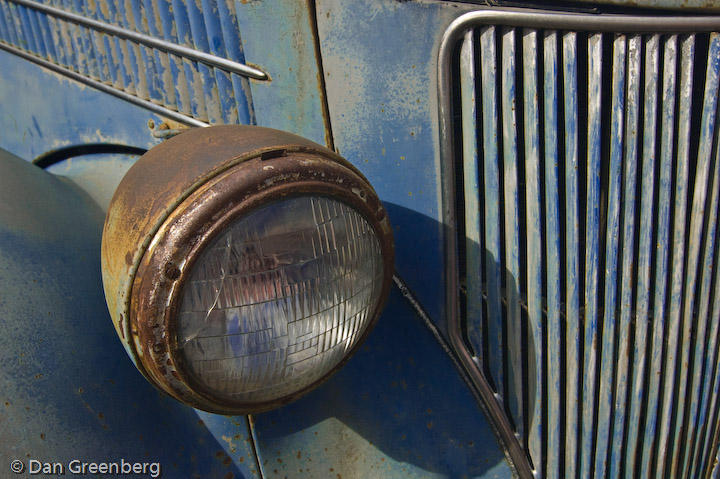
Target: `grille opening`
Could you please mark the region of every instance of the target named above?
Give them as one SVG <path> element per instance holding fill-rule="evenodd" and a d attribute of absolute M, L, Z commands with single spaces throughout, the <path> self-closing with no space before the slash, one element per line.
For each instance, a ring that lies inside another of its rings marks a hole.
<path fill-rule="evenodd" d="M 551 31 L 484 27 L 482 32 L 495 31 L 492 41 L 495 52 L 495 120 L 491 125 L 481 112 L 490 105 L 482 96 L 487 80 L 481 80 L 483 66 L 479 27 L 475 32 L 476 110 L 478 162 L 497 161 L 497 170 L 478 167 L 481 237 L 486 242 L 492 226 L 501 239 L 490 251 L 487 244 L 483 245 L 481 297 L 483 329 L 488 327 L 489 301 L 499 301 L 501 321 L 502 386 L 494 384 L 491 359 L 483 362 L 482 369 L 495 387 L 511 426 L 515 428 L 529 461 L 540 474 L 550 473 L 550 458 L 562 471 L 572 468 L 575 478 L 599 469 L 625 475 L 629 466 L 638 474 L 657 468 L 661 421 L 658 410 L 662 404 L 668 352 L 668 319 L 672 282 L 671 265 L 675 220 L 681 217 L 675 206 L 678 183 L 677 135 L 682 134 L 678 116 L 679 102 L 678 85 L 669 97 L 674 107 L 673 122 L 663 129 L 663 84 L 668 74 L 680 79 L 680 45 L 677 62 L 668 73 L 665 50 L 670 34 L 625 36 L 623 45 L 625 58 L 624 114 L 617 131 L 622 140 L 619 163 L 611 163 L 613 52 L 617 35 L 602 33 L 599 80 L 602 90 L 599 117 L 598 217 L 589 216 L 589 139 L 590 79 L 590 38 L 598 33 L 576 33 L 576 91 L 565 90 L 563 37 L 571 32 L 559 31 L 553 43 L 557 51 L 556 76 L 551 80 L 557 89 L 557 125 L 546 122 L 544 54 Z M 513 151 L 501 132 L 508 113 L 502 107 L 510 88 L 502 78 L 503 49 L 511 38 L 514 42 L 514 108 L 517 149 L 514 161 L 517 177 L 517 198 L 509 197 L 505 154 Z M 659 37 L 654 152 L 646 156 L 646 103 L 649 53 L 647 43 Z M 574 97 L 577 102 L 577 196 L 569 197 L 568 159 L 565 99 Z M 523 63 L 523 37 L 535 31 L 537 46 L 532 54 L 537 102 L 532 108 L 538 115 L 538 126 L 525 124 L 526 67 Z M 541 249 L 541 311 L 532 319 L 528 286 L 531 278 L 529 246 Z M 631 41 L 639 44 L 637 80 L 637 120 L 628 117 Z M 513 275 L 518 284 L 517 299 L 520 307 L 521 351 L 514 353 L 508 322 L 511 315 Z M 683 439 L 692 443 L 689 405 L 692 384 L 689 380 L 686 402 L 671 422 L 670 443 L 681 426 Z M 554 315 L 549 251 L 556 241 L 561 246 L 558 259 L 560 314 Z M 539 151 L 537 178 L 527 178 L 526 135 L 537 128 Z M 550 188 L 547 139 L 548 127 L 557 129 L 557 193 Z M 515 213 L 519 221 L 518 256 L 520 273 L 515 276 L 507 266 L 511 258 L 508 228 Z M 515 387 L 512 383 L 510 363 L 521 355 L 522 379 L 520 418 L 510 404 Z M 579 268 L 578 285 L 579 311 L 570 318 L 570 265 L 576 248 Z M 595 374 L 585 378 L 592 323 L 586 308 L 594 302 L 596 321 Z M 596 243 L 597 287 L 586 286 L 591 219 Z M 528 222 L 536 210 L 540 216 L 539 246 L 530 243 Z M 483 149 L 485 129 L 494 127 L 497 156 L 487 156 Z M 541 441 L 537 442 L 537 431 L 530 428 L 536 401 L 540 401 Z M 571 329 L 579 322 L 579 363 L 573 360 Z M 503 204 L 492 214 L 498 225 L 488 225 L 488 203 L 490 196 Z M 550 384 L 552 368 L 559 368 L 562 377 L 559 392 Z M 636 130 L 637 143 L 633 159 L 629 157 L 628 134 Z M 654 346 L 660 348 L 660 370 L 653 370 L 651 358 Z M 690 132 L 698 122 L 697 101 L 691 105 Z M 677 367 L 668 380 L 677 395 L 680 377 Z M 500 285 L 488 284 L 488 275 L 499 266 Z M 550 219 L 551 207 L 558 210 L 557 240 Z M 486 333 L 483 337 L 483 357 L 494 354 Z M 672 155 L 664 161 L 660 152 L 664 141 L 671 146 Z M 636 348 L 645 353 L 644 365 L 636 364 Z M 698 140 L 691 140 L 690 157 L 695 161 Z M 635 161 L 634 182 L 629 175 L 627 159 Z M 571 409 L 578 416 L 575 424 L 564 422 Z M 699 456 L 693 443 L 681 453 Z M 583 398 L 583 385 L 592 385 L 592 395 Z M 569 217 L 573 201 L 577 203 L 577 219 Z M 528 197 L 530 182 L 537 182 L 537 192 Z M 687 260 L 687 238 L 683 250 L 674 253 Z M 630 422 L 630 403 L 640 419 Z M 568 378 L 572 367 L 579 380 L 572 384 Z M 698 371 L 708 375 L 705 356 Z M 639 382 L 641 401 L 635 397 L 634 383 Z M 563 422 L 550 424 L 557 410 Z M 697 332 L 692 329 L 691 345 L 700 339 Z M 689 220 L 685 214 L 683 234 L 687 235 Z M 488 181 L 497 181 L 497 189 L 488 190 Z M 709 55 L 707 45 L 694 55 Z M 570 402 L 570 394 L 578 394 L 578 404 Z M 601 379 L 603 362 L 609 374 Z M 601 406 L 604 431 L 600 437 Z M 641 265 L 640 255 L 651 258 Z M 698 86 L 694 81 L 693 94 L 696 99 Z M 640 284 L 647 283 L 647 292 L 641 291 Z M 497 177 L 485 179 L 488 170 Z M 550 349 L 559 346 L 559 357 Z M 558 426 L 559 436 L 549 429 Z M 535 384 L 538 366 L 540 384 Z M 549 444 L 557 436 L 560 444 Z M 540 204 L 529 205 L 531 198 Z"/>
<path fill-rule="evenodd" d="M 507 205 L 506 197 L 504 160 L 506 152 L 502 134 L 497 134 L 498 175 L 499 195 L 501 202 L 499 209 L 500 252 L 498 260 L 501 277 L 500 285 L 502 294 L 501 309 L 503 318 L 509 318 L 513 309 L 510 304 L 511 290 L 514 286 L 514 280 L 506 267 L 508 255 L 505 238 L 507 237 L 506 226 L 506 209 L 501 205 Z M 511 370 L 511 332 L 506 321 L 502 321 L 503 367 L 504 386 L 502 394 L 505 399 L 503 406 L 514 429 L 517 430 L 516 415 L 511 406 L 513 391 L 512 381 L 516 372 Z M 502 131 L 502 124 L 505 119 L 502 106 L 502 95 L 504 87 L 502 80 L 502 72 L 499 68 L 495 73 L 496 86 L 494 99 L 496 107 L 498 127 L 498 131 Z M 496 59 L 502 56 L 503 37 L 509 30 L 499 27 L 494 29 L 494 45 Z M 478 32 L 476 45 L 480 46 L 480 36 Z M 482 63 L 477 63 L 478 73 L 482 68 Z"/>

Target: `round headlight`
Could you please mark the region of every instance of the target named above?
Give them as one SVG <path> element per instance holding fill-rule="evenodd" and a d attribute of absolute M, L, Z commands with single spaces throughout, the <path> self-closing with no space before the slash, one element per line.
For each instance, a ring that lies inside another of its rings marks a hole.
<path fill-rule="evenodd" d="M 109 306 L 119 334 L 136 365 L 158 387 L 194 407 L 221 413 L 244 413 L 268 409 L 292 400 L 313 388 L 344 363 L 362 341 L 377 318 L 388 293 L 392 274 L 393 249 L 390 228 L 385 212 L 367 180 L 347 162 L 323 147 L 284 132 L 254 127 L 227 126 L 191 130 L 152 149 L 126 174 L 110 206 L 103 236 L 103 277 Z"/>

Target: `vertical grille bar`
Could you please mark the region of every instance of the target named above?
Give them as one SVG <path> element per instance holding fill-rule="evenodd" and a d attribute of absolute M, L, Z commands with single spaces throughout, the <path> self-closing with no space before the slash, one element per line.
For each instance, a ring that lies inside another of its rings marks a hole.
<path fill-rule="evenodd" d="M 617 359 L 617 378 L 614 396 L 614 415 L 613 432 L 610 453 L 610 462 L 609 477 L 620 477 L 622 464 L 626 413 L 628 409 L 625 402 L 627 397 L 632 340 L 631 327 L 634 319 L 633 301 L 634 281 L 633 269 L 635 262 L 635 228 L 637 219 L 635 211 L 637 180 L 637 163 L 640 98 L 640 83 L 642 39 L 639 35 L 631 36 L 628 43 L 626 116 L 625 131 L 625 154 L 623 162 L 623 174 L 624 189 L 622 195 L 623 210 L 622 215 L 623 230 L 622 237 L 622 274 L 620 284 L 620 318 L 618 335 L 619 349 Z"/>
<path fill-rule="evenodd" d="M 534 392 L 530 388 L 529 432 L 528 445 L 537 477 L 542 477 L 544 464 L 543 455 L 543 443 L 545 439 L 543 429 L 544 383 L 543 366 L 545 351 L 543 336 L 543 269 L 542 254 L 543 248 L 541 214 L 542 198 L 541 194 L 540 145 L 537 80 L 537 30 L 523 30 L 523 46 L 522 51 L 523 65 L 525 169 L 527 256 L 527 286 L 529 343 L 528 350 L 528 376 L 534 383 Z"/>
<path fill-rule="evenodd" d="M 667 337 L 668 341 L 665 357 L 663 383 L 662 391 L 663 395 L 660 412 L 656 460 L 656 473 L 659 477 L 663 475 L 673 446 L 669 441 L 673 411 L 678 398 L 675 394 L 677 359 L 682 347 L 681 324 L 682 291 L 685 257 L 685 212 L 687 180 L 678 180 L 676 194 L 681 204 L 675 217 L 673 245 L 670 253 L 672 258 L 671 269 L 662 269 L 662 274 L 671 275 Z M 675 114 L 674 107 L 676 91 L 675 69 L 677 53 L 677 35 L 666 46 L 666 53 L 672 55 L 672 61 L 666 60 L 665 83 L 665 96 L 663 110 L 672 111 L 668 115 L 667 133 L 663 127 L 663 136 L 661 140 L 661 149 L 662 163 L 660 180 L 662 186 L 660 191 L 671 190 L 672 159 L 675 140 L 674 120 Z M 663 217 L 670 217 L 670 200 L 669 192 L 667 198 L 661 197 L 660 209 Z"/>
<path fill-rule="evenodd" d="M 566 434 L 565 477 L 573 479 L 577 477 L 578 449 L 580 425 L 580 365 L 582 361 L 580 350 L 581 335 L 580 326 L 580 290 L 579 217 L 578 170 L 579 166 L 578 151 L 578 99 L 577 80 L 578 72 L 577 61 L 576 32 L 563 33 L 563 69 L 564 91 L 565 145 L 565 222 L 566 240 L 565 244 L 566 256 L 566 359 L 565 364 L 567 392 L 566 405 Z"/>
<path fill-rule="evenodd" d="M 503 362 L 503 327 L 504 321 L 501 304 L 501 271 L 498 259 L 501 255 L 500 222 L 500 208 L 501 201 L 499 181 L 496 88 L 495 26 L 481 29 L 480 40 L 481 56 L 483 156 L 484 169 L 485 249 L 485 278 L 487 282 L 489 365 L 496 392 L 501 396 L 504 391 Z"/>
<path fill-rule="evenodd" d="M 625 465 L 625 479 L 636 478 L 636 461 L 643 456 L 642 443 L 648 450 L 647 435 L 641 437 L 642 413 L 646 390 L 645 385 L 648 362 L 646 354 L 649 345 L 647 339 L 648 327 L 651 323 L 651 268 L 654 255 L 653 240 L 656 156 L 657 125 L 659 74 L 659 59 L 660 35 L 651 35 L 645 46 L 644 116 L 643 123 L 642 169 L 640 215 L 640 231 L 638 253 L 637 317 L 636 323 L 632 395 L 628 431 L 628 452 Z M 646 418 L 655 409 L 650 404 Z M 653 393 L 648 400 L 658 397 Z"/>
<path fill-rule="evenodd" d="M 469 186 L 465 191 L 464 200 L 466 209 L 470 211 L 480 211 L 479 197 L 478 193 L 481 189 L 478 169 L 476 89 L 475 62 L 475 30 L 468 30 L 465 36 L 460 56 L 460 68 L 461 102 L 469 107 L 462 110 L 463 145 L 463 164 L 464 184 Z M 481 285 L 483 276 L 482 265 L 482 235 L 479 215 L 473 215 L 466 223 L 466 253 L 467 271 L 478 280 L 467 284 L 467 314 L 479 320 L 468 326 L 468 337 L 473 348 L 475 355 L 481 363 L 485 360 L 483 348 L 483 315 L 482 300 L 483 294 Z"/>
<path fill-rule="evenodd" d="M 588 95 L 587 102 L 588 108 L 587 169 L 585 263 L 585 310 L 584 333 L 584 352 L 582 442 L 581 467 L 580 477 L 591 477 L 595 432 L 594 422 L 596 403 L 596 370 L 598 339 L 598 316 L 597 299 L 599 268 L 599 228 L 600 214 L 601 126 L 602 74 L 602 34 L 592 34 L 588 40 Z"/>
<path fill-rule="evenodd" d="M 560 237 L 559 188 L 558 167 L 559 161 L 557 137 L 558 127 L 558 102 L 557 81 L 558 75 L 557 34 L 554 30 L 545 33 L 543 44 L 544 60 L 544 120 L 543 124 L 544 136 L 546 244 L 547 300 L 547 333 L 548 349 L 547 366 L 548 370 L 547 463 L 547 477 L 560 478 L 561 467 L 562 435 L 562 421 L 560 408 L 562 395 L 562 382 L 561 371 L 563 343 L 561 325 L 561 244 Z"/>
<path fill-rule="evenodd" d="M 507 305 L 508 375 L 508 403 L 517 432 L 520 437 L 525 437 L 525 426 L 523 418 L 523 399 L 524 395 L 523 376 L 523 335 L 520 299 L 520 233 L 518 199 L 518 163 L 516 100 L 515 29 L 504 28 L 502 34 L 502 70 L 501 74 L 503 169 L 505 236 L 505 255 L 506 271 L 505 286 L 508 300 Z"/>
<path fill-rule="evenodd" d="M 675 211 L 683 215 L 676 218 L 675 237 L 673 252 L 679 251 L 687 234 L 685 222 L 685 208 L 688 184 L 689 152 L 692 92 L 694 45 L 694 36 L 682 38 L 680 46 L 681 51 L 678 123 Z M 686 374 L 690 373 L 690 348 L 694 295 L 696 271 L 699 258 L 700 238 L 691 236 L 689 244 L 688 267 L 685 275 L 688 282 L 692 276 L 692 283 L 686 282 L 681 342 L 679 346 L 680 352 L 680 369 Z M 686 400 L 687 376 L 679 375 L 675 382 L 677 382 L 678 393 L 675 405 L 674 435 L 670 473 L 672 477 L 677 477 L 679 467 L 682 468 L 680 453 L 682 449 L 683 422 Z M 683 269 L 674 260 L 673 269 L 673 283 L 676 274 Z M 671 301 L 676 302 L 674 287 Z"/>
<path fill-rule="evenodd" d="M 619 238 L 623 147 L 623 131 L 625 104 L 626 36 L 616 35 L 613 42 L 612 85 L 611 92 L 609 189 L 608 197 L 604 278 L 605 286 L 605 297 L 602 330 L 602 339 L 598 419 L 595 466 L 595 477 L 605 477 L 612 420 L 613 384 L 615 365 L 615 350 L 618 255 L 620 248 Z"/>

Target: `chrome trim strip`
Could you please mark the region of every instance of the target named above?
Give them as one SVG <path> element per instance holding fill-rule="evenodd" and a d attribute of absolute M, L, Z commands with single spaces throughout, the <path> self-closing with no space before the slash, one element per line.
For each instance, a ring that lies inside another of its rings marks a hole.
<path fill-rule="evenodd" d="M 0 49 L 4 50 L 55 72 L 63 75 L 119 98 L 142 107 L 164 117 L 168 118 L 193 127 L 202 127 L 209 126 L 207 123 L 185 115 L 176 111 L 172 110 L 117 89 L 107 84 L 100 82 L 71 70 L 65 68 L 7 44 L 0 40 Z"/>
<path fill-rule="evenodd" d="M 34 9 L 75 24 L 84 26 L 153 48 L 169 53 L 194 60 L 229 72 L 259 80 L 268 80 L 267 74 L 259 69 L 210 54 L 133 31 L 49 6 L 30 0 L 7 0 L 13 3 Z"/>
<path fill-rule="evenodd" d="M 453 89 L 452 62 L 454 49 L 467 30 L 476 26 L 499 25 L 540 29 L 602 32 L 655 33 L 720 31 L 720 17 L 700 16 L 685 16 L 681 17 L 587 14 L 488 8 L 466 13 L 455 19 L 444 32 L 438 51 L 438 94 L 442 199 L 442 210 L 444 230 L 446 313 L 450 343 L 467 372 L 484 403 L 490 418 L 495 425 L 520 478 L 533 478 L 539 471 L 533 471 L 527 456 L 494 393 L 463 341 L 459 313 L 457 222 L 455 207 L 455 159 L 453 141 L 454 128 L 452 107 Z"/>

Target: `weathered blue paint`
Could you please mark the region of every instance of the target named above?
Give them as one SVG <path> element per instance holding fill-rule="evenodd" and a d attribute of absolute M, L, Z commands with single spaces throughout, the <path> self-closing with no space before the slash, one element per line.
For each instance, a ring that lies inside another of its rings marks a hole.
<path fill-rule="evenodd" d="M 169 105 L 177 105 L 178 103 L 175 94 L 175 86 L 173 80 L 177 78 L 171 69 L 169 54 L 155 50 L 153 52 L 153 66 L 156 70 L 156 74 L 153 78 L 153 87 L 160 95 L 162 104 Z M 142 32 L 151 35 L 155 37 L 162 38 L 161 27 L 158 23 L 158 17 L 156 14 L 156 3 L 151 0 L 142 0 L 137 8 L 136 19 L 136 24 Z"/>
<path fill-rule="evenodd" d="M 246 2 L 235 0 L 235 8 L 245 56 L 250 61 L 261 65 L 271 78 L 269 82 L 250 81 L 255 118 L 258 125 L 270 127 L 294 133 L 332 148 L 332 142 L 323 117 L 323 93 L 321 87 L 321 78 L 316 56 L 311 14 L 308 3 L 291 0 L 267 0 L 260 2 Z M 342 147 L 340 153 L 346 155 Z"/>
<path fill-rule="evenodd" d="M 584 352 L 583 371 L 582 432 L 580 477 L 590 477 L 592 469 L 592 457 L 594 446 L 595 431 L 593 421 L 596 402 L 596 376 L 598 349 L 598 310 L 597 299 L 599 268 L 599 225 L 601 150 L 602 55 L 602 35 L 593 33 L 588 40 L 588 79 L 589 83 L 587 93 L 588 114 L 586 213 L 585 250 L 585 283 Z"/>
<path fill-rule="evenodd" d="M 677 328 L 673 327 L 672 316 L 666 322 L 665 304 L 669 239 L 669 221 L 671 186 L 670 179 L 672 172 L 672 146 L 674 139 L 674 112 L 675 76 L 669 72 L 674 72 L 676 63 L 677 36 L 673 35 L 667 39 L 664 46 L 663 65 L 663 75 L 660 135 L 660 179 L 659 179 L 657 232 L 655 248 L 659 252 L 656 256 L 656 267 L 652 346 L 649 380 L 646 431 L 643 443 L 642 470 L 652 471 L 653 454 L 656 456 L 654 463 L 659 466 L 655 471 L 664 469 L 664 453 L 667 449 L 666 438 L 663 442 L 663 424 L 657 425 L 662 416 L 658 403 L 665 411 L 669 406 L 661 406 L 672 399 L 667 398 L 668 391 L 661 391 L 661 373 L 663 361 L 663 338 L 668 337 L 670 345 L 677 345 Z M 656 430 L 659 435 L 655 438 Z"/>
<path fill-rule="evenodd" d="M 617 377 L 613 399 L 614 403 L 612 435 L 609 452 L 610 456 L 609 477 L 620 477 L 623 460 L 623 442 L 625 430 L 625 420 L 631 408 L 627 403 L 628 380 L 630 373 L 629 359 L 632 345 L 631 326 L 634 320 L 633 295 L 633 271 L 635 260 L 635 227 L 638 220 L 635 213 L 636 196 L 639 122 L 642 36 L 636 35 L 629 37 L 627 44 L 627 99 L 624 132 L 624 153 L 622 173 L 623 188 L 622 197 L 622 242 L 619 247 L 622 260 L 622 271 L 619 285 L 620 289 L 619 322 L 618 329 L 619 347 L 617 357 Z"/>
<path fill-rule="evenodd" d="M 682 366 L 677 357 L 682 354 L 681 322 L 686 253 L 685 239 L 686 207 L 688 186 L 686 178 L 682 178 L 678 183 L 676 196 L 679 200 L 675 208 L 678 213 L 674 226 L 670 271 L 660 270 L 665 274 L 671 275 L 669 302 L 669 313 L 667 323 L 667 336 L 668 342 L 664 360 L 665 371 L 674 371 L 677 366 Z M 675 378 L 673 374 L 665 374 L 663 381 L 662 401 L 658 419 L 658 451 L 670 452 L 674 445 L 670 440 L 673 413 L 679 397 L 675 395 Z M 669 133 L 664 133 L 661 143 L 662 169 L 660 178 L 661 190 L 666 183 L 671 190 L 671 179 L 674 131 L 674 126 L 670 122 L 666 127 Z M 667 101 L 674 103 L 676 92 L 676 80 L 674 75 L 668 75 L 666 69 L 666 75 L 672 78 L 664 82 Z M 656 474 L 662 475 L 669 464 L 666 454 L 656 453 Z M 670 50 L 666 49 L 666 56 L 669 51 L 673 58 L 671 64 L 674 68 L 677 61 L 677 38 L 673 36 L 673 42 Z M 665 201 L 661 194 L 660 203 L 661 216 L 670 208 L 670 197 Z M 672 117 L 667 117 L 674 119 L 674 111 Z"/>
<path fill-rule="evenodd" d="M 704 144 L 698 154 L 690 224 L 684 304 L 684 314 L 683 349 L 680 366 L 684 370 L 690 370 L 689 354 L 691 327 L 697 327 L 696 322 L 705 320 L 702 316 L 695 318 L 693 314 L 696 301 L 694 295 L 699 273 L 698 268 L 700 260 L 700 248 L 703 241 L 703 231 L 705 218 L 706 198 L 711 185 L 708 181 L 711 177 L 712 147 Z M 717 135 L 717 114 L 720 61 L 720 39 L 716 36 L 711 40 L 706 81 L 705 100 L 703 112 L 703 121 L 700 134 L 700 142 L 711 141 L 709 135 Z M 679 408 L 685 409 L 685 390 L 686 382 L 681 382 L 677 403 Z M 703 277 L 707 272 L 707 263 L 703 269 Z"/>
<path fill-rule="evenodd" d="M 0 408 L 0 424 L 3 434 L 0 461 L 6 469 L 12 459 L 50 461 L 67 462 L 72 459 L 107 462 L 120 460 L 161 463 L 162 477 L 223 477 L 230 472 L 235 477 L 257 477 L 251 464 L 233 464 L 193 411 L 154 389 L 140 376 L 125 356 L 111 326 L 100 284 L 99 248 L 104 214 L 82 191 L 25 161 L 0 151 L 0 291 L 0 323 L 3 333 L 0 341 Z M 237 430 L 247 438 L 249 431 Z"/>
<path fill-rule="evenodd" d="M 136 51 L 139 51 L 138 61 L 140 62 L 138 73 L 139 77 L 143 78 L 147 92 L 148 99 L 154 102 L 161 103 L 163 100 L 162 87 L 160 83 L 160 73 L 157 67 L 153 51 L 144 46 L 139 46 Z M 132 30 L 137 31 L 143 31 L 147 29 L 147 25 L 142 25 L 142 18 L 140 0 L 130 0 L 125 2 L 125 6 L 124 10 L 127 17 L 127 23 Z"/>
<path fill-rule="evenodd" d="M 502 396 L 505 390 L 503 367 L 504 358 L 503 333 L 505 322 L 501 304 L 502 273 L 499 260 L 502 256 L 500 231 L 501 227 L 500 217 L 501 197 L 499 174 L 498 135 L 496 75 L 495 27 L 484 27 L 480 34 L 480 39 L 482 106 L 482 141 L 484 190 L 485 200 L 483 201 L 485 230 L 484 246 L 485 279 L 487 283 L 487 333 L 489 340 L 488 361 L 492 382 L 497 392 Z"/>
<path fill-rule="evenodd" d="M 598 408 L 598 422 L 596 436 L 595 477 L 606 477 L 607 465 L 611 426 L 612 422 L 611 411 L 613 404 L 613 381 L 615 366 L 615 352 L 617 284 L 618 257 L 621 246 L 620 241 L 620 217 L 623 161 L 623 129 L 625 108 L 625 98 L 627 42 L 625 35 L 616 35 L 613 41 L 613 48 L 610 126 L 610 150 L 609 183 L 607 214 L 607 222 L 605 232 L 605 264 L 604 273 L 605 292 L 602 331 L 602 342 L 600 354 L 600 374 Z"/>
<path fill-rule="evenodd" d="M 353 0 L 331 1 L 317 1 L 317 18 L 330 118 L 336 148 L 368 177 L 382 200 L 403 206 L 441 222 L 436 85 L 437 64 L 436 53 L 442 32 L 456 15 L 475 7 L 461 4 L 410 2 L 387 2 L 379 0 Z M 444 315 L 444 292 L 436 286 L 443 282 L 442 226 L 425 231 L 418 236 L 416 225 L 391 216 L 396 244 L 413 246 L 396 248 L 396 268 L 442 331 L 446 329 Z M 249 48 L 245 27 L 241 26 L 245 47 Z M 259 104 L 258 89 L 253 88 L 253 99 Z M 251 6 L 267 2 L 250 2 Z M 262 123 L 258 112 L 258 124 Z"/>
<path fill-rule="evenodd" d="M 206 39 L 208 51 L 220 57 L 225 58 L 228 56 L 223 42 L 223 37 L 218 10 L 217 2 L 214 0 L 203 0 L 200 5 L 207 35 Z M 230 124 L 238 122 L 238 117 L 233 90 L 233 86 L 229 73 L 213 68 L 214 72 L 215 82 L 220 105 L 219 105 L 222 115 L 222 122 Z"/>
<path fill-rule="evenodd" d="M 135 90 L 129 66 L 129 53 L 127 49 L 127 42 L 122 41 L 116 37 L 110 38 L 106 36 L 107 43 L 109 44 L 109 67 L 113 84 L 117 88 L 130 93 L 134 94 Z M 119 24 L 117 9 L 114 2 L 106 0 L 98 0 L 96 3 L 96 9 L 95 13 L 98 20 L 108 23 Z M 67 64 L 72 61 L 69 57 L 63 61 Z M 62 23 L 54 19 L 51 21 L 56 25 Z M 57 45 L 64 45 L 62 42 Z"/>
<path fill-rule="evenodd" d="M 239 34 L 238 20 L 235 13 L 233 0 L 217 0 L 217 15 L 219 16 L 220 24 L 226 57 L 240 63 L 245 63 L 245 59 L 242 48 L 242 43 Z M 238 118 L 238 122 L 244 124 L 255 124 L 254 114 L 250 100 L 250 86 L 248 80 L 232 72 L 230 77 L 235 98 Z"/>
<path fill-rule="evenodd" d="M 55 148 L 74 144 L 104 142 L 118 143 L 149 148 L 160 141 L 152 136 L 147 124 L 150 120 L 159 125 L 164 119 L 139 107 L 84 86 L 58 75 L 46 71 L 41 68 L 5 52 L 0 52 L 0 62 L 3 66 L 3 73 L 0 77 L 0 103 L 4 109 L 0 119 L 0 146 L 26 159 L 31 159 Z M 24 85 L 25 95 L 17 95 L 16 85 Z M 43 92 L 54 92 L 48 96 Z"/>
<path fill-rule="evenodd" d="M 546 322 L 547 326 L 547 406 L 546 477 L 557 478 L 561 476 L 560 464 L 562 419 L 560 410 L 562 393 L 562 358 L 563 342 L 561 326 L 561 256 L 558 156 L 558 77 L 558 55 L 557 50 L 558 36 L 556 31 L 546 31 L 543 38 L 543 60 L 544 72 L 543 81 L 544 117 L 543 122 L 544 142 L 545 200 L 545 263 L 547 314 Z"/>
<path fill-rule="evenodd" d="M 582 359 L 580 352 L 581 332 L 580 323 L 580 266 L 579 245 L 578 142 L 578 101 L 577 78 L 578 72 L 577 59 L 576 32 L 567 32 L 562 35 L 564 96 L 565 158 L 565 236 L 566 254 L 565 258 L 566 290 L 565 332 L 566 336 L 566 366 L 581 364 Z M 566 396 L 565 445 L 566 449 L 565 460 L 565 477 L 575 478 L 577 470 L 580 432 L 579 421 L 580 399 L 580 367 L 566 367 Z"/>
<path fill-rule="evenodd" d="M 223 122 L 220 104 L 220 94 L 215 79 L 213 68 L 198 62 L 201 83 L 200 83 L 205 99 L 205 105 L 208 122 L 212 124 L 217 124 Z M 186 30 L 186 37 L 181 39 L 185 42 L 187 46 L 193 46 L 202 51 L 209 51 L 208 33 L 203 21 L 203 13 L 197 1 L 187 1 L 183 3 L 188 16 L 189 34 Z M 222 94 L 228 94 L 224 90 Z"/>
<path fill-rule="evenodd" d="M 32 29 L 29 21 L 27 8 L 21 6 L 17 6 L 17 12 L 19 16 L 20 25 L 24 35 L 23 35 L 27 42 L 28 49 L 34 52 L 39 52 L 40 49 L 36 42 L 35 33 Z"/>
<path fill-rule="evenodd" d="M 536 477 L 541 478 L 544 474 L 544 438 L 542 411 L 545 401 L 546 383 L 544 365 L 546 361 L 545 348 L 543 337 L 543 301 L 542 297 L 543 281 L 542 237 L 541 208 L 542 204 L 540 180 L 540 142 L 537 83 L 538 79 L 536 55 L 537 45 L 537 30 L 522 30 L 522 45 L 524 100 L 523 109 L 524 115 L 525 177 L 526 225 L 528 328 L 528 375 L 530 383 L 528 397 L 530 402 L 528 422 L 528 436 L 527 443 L 532 459 Z"/>
<path fill-rule="evenodd" d="M 688 168 L 690 161 L 689 155 L 691 135 L 690 126 L 691 118 L 690 105 L 692 101 L 693 79 L 693 60 L 695 53 L 695 36 L 681 37 L 680 44 L 680 86 L 678 90 L 679 103 L 678 114 L 678 130 L 677 161 L 685 164 L 684 168 Z M 678 404 L 680 404 L 677 417 L 680 422 L 676 424 L 675 442 L 676 446 L 673 451 L 671 475 L 678 475 L 678 468 L 682 468 L 682 460 L 679 456 L 683 439 L 680 435 L 683 424 L 683 412 L 687 411 L 685 399 L 681 399 L 685 394 L 685 382 L 681 380 Z M 686 309 L 683 330 L 683 355 L 685 359 L 681 359 L 681 364 L 688 365 L 682 369 L 688 371 L 690 366 L 688 357 L 689 353 L 690 341 L 689 335 L 693 316 Z M 694 288 L 694 285 L 689 287 Z"/>
<path fill-rule="evenodd" d="M 91 77 L 97 79 L 101 78 L 96 57 L 96 53 L 93 48 L 90 32 L 86 29 L 77 27 L 74 33 L 79 45 L 79 50 L 80 56 L 84 57 L 84 61 L 87 68 L 87 74 Z M 81 0 L 64 0 L 63 5 L 67 10 L 82 14 L 85 13 Z"/>
<path fill-rule="evenodd" d="M 638 248 L 638 273 L 636 299 L 637 320 L 635 326 L 634 363 L 628 433 L 629 452 L 626 457 L 625 468 L 625 479 L 631 479 L 635 474 L 635 466 L 640 444 L 639 439 L 641 420 L 641 413 L 645 395 L 644 384 L 647 361 L 646 357 L 648 324 L 652 321 L 649 315 L 651 278 L 651 264 L 654 257 L 651 238 L 653 234 L 653 204 L 655 181 L 655 152 L 657 125 L 657 107 L 659 68 L 659 35 L 653 35 L 647 41 L 645 47 L 645 63 L 644 106 L 642 160 L 642 171 L 640 217 L 640 232 Z"/>
<path fill-rule="evenodd" d="M 192 94 L 203 90 L 203 76 L 201 67 L 198 62 L 193 61 L 183 60 L 185 76 L 192 115 L 206 121 L 210 120 L 206 104 L 207 96 L 205 91 L 203 95 Z M 167 6 L 167 11 L 172 13 L 173 18 L 173 22 L 170 30 L 173 34 L 174 39 L 180 44 L 189 47 L 193 46 L 189 14 L 186 2 L 179 0 L 172 0 L 172 3 Z M 205 71 L 205 77 L 208 75 Z"/>
<path fill-rule="evenodd" d="M 197 95 L 192 95 L 194 85 L 196 85 L 195 77 L 198 73 L 197 62 L 175 57 L 173 62 L 177 76 L 176 97 L 179 111 L 200 118 L 206 118 L 204 107 L 204 98 Z M 175 0 L 161 0 L 158 4 L 158 14 L 161 20 L 165 39 L 180 44 L 184 41 L 187 28 L 187 16 L 182 3 Z"/>
<path fill-rule="evenodd" d="M 520 241 L 519 210 L 516 206 L 518 199 L 518 171 L 517 131 L 515 69 L 515 29 L 504 28 L 502 32 L 501 104 L 502 110 L 503 180 L 504 194 L 503 198 L 505 226 L 505 289 L 507 296 L 507 317 L 506 315 L 508 390 L 506 400 L 519 436 L 524 437 L 525 426 L 523 418 L 523 373 L 524 367 L 522 358 L 523 342 L 522 319 L 520 301 L 520 258 L 521 252 Z"/>

